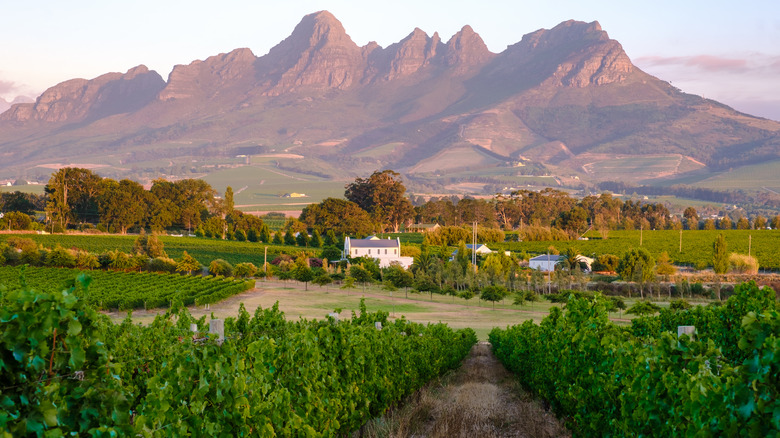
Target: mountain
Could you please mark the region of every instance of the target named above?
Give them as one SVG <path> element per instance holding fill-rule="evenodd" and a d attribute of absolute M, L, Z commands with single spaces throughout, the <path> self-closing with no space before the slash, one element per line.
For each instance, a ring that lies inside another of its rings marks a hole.
<path fill-rule="evenodd" d="M 374 42 L 358 47 L 331 13 L 323 11 L 305 16 L 289 36 L 260 58 L 245 47 L 173 68 L 167 80 L 143 66 L 89 80 L 75 78 L 48 89 L 33 103 L 16 104 L 0 115 L 0 177 L 36 176 L 43 179 L 58 165 L 101 166 L 101 175 L 147 179 L 157 177 L 202 175 L 218 168 L 245 166 L 272 160 L 278 168 L 342 182 L 384 167 L 397 170 L 422 187 L 446 188 L 448 184 L 491 183 L 481 189 L 490 192 L 494 185 L 517 185 L 552 174 L 556 184 L 585 184 L 603 180 L 646 182 L 680 181 L 752 164 L 780 160 L 780 123 L 743 114 L 717 102 L 686 93 L 638 69 L 620 45 L 595 23 L 568 21 L 529 34 L 500 53 L 492 53 L 471 26 L 466 26 L 446 41 L 415 28 L 405 39 L 383 48 Z"/>

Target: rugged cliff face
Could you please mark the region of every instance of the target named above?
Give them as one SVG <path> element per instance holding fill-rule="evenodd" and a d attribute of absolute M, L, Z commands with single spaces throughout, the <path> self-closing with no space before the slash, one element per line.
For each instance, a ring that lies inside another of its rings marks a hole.
<path fill-rule="evenodd" d="M 146 66 L 140 65 L 123 74 L 117 73 L 109 73 L 91 80 L 75 79 L 61 83 L 47 90 L 33 103 L 24 103 L 15 105 L 8 111 L 0 115 L 0 120 L 20 122 L 34 121 L 57 122 L 75 122 L 87 119 L 98 119 L 115 114 L 132 112 L 140 109 L 153 100 L 166 83 L 159 74 L 149 70 Z"/>
<path fill-rule="evenodd" d="M 288 37 L 259 58 L 247 47 L 175 67 L 166 81 L 142 65 L 122 74 L 112 72 L 90 80 L 75 79 L 53 86 L 32 103 L 15 104 L 0 117 L 0 171 L 83 155 L 120 159 L 123 164 L 156 159 L 162 154 L 171 161 L 185 157 L 229 157 L 247 150 L 281 150 L 317 160 L 333 176 L 386 167 L 411 173 L 437 173 L 454 169 L 510 168 L 526 161 L 587 173 L 595 161 L 619 154 L 675 154 L 706 165 L 724 167 L 780 157 L 780 124 L 738 113 L 719 103 L 688 95 L 634 67 L 619 42 L 612 40 L 597 22 L 567 21 L 526 35 L 501 53 L 491 53 L 479 35 L 467 25 L 445 42 L 416 28 L 403 40 L 383 48 L 373 41 L 359 48 L 332 14 L 323 11 L 305 16 Z M 678 165 L 669 175 L 684 171 Z"/>

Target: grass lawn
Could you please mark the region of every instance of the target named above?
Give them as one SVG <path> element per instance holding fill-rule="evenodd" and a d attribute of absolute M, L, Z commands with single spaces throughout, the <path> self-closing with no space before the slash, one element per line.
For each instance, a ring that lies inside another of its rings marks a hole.
<path fill-rule="evenodd" d="M 504 303 L 497 302 L 494 310 L 491 303 L 475 299 L 467 300 L 446 296 L 422 294 L 409 293 L 399 290 L 391 293 L 376 286 L 368 286 L 364 294 L 362 287 L 351 289 L 341 289 L 335 286 L 321 287 L 309 284 L 309 290 L 305 291 L 302 284 L 294 282 L 265 282 L 258 280 L 257 288 L 227 299 L 208 308 L 192 306 L 189 311 L 196 317 L 213 315 L 218 318 L 236 317 L 241 302 L 252 315 L 257 307 L 268 308 L 278 302 L 281 309 L 289 320 L 300 318 L 313 319 L 322 319 L 335 309 L 341 309 L 341 318 L 349 318 L 352 311 L 358 312 L 361 298 L 365 298 L 367 310 L 373 312 L 380 310 L 388 312 L 391 320 L 404 317 L 408 320 L 421 323 L 432 323 L 443 322 L 456 329 L 469 327 L 475 330 L 480 340 L 487 340 L 488 333 L 495 327 L 505 328 L 510 325 L 519 324 L 530 319 L 538 323 L 547 315 L 551 306 L 560 306 L 546 301 L 520 306 L 511 305 L 512 298 L 507 298 Z M 165 310 L 133 311 L 134 322 L 150 323 L 156 314 Z M 613 320 L 618 323 L 627 323 L 631 315 L 614 313 Z M 122 312 L 113 312 L 109 314 L 115 322 L 119 322 L 127 315 Z"/>

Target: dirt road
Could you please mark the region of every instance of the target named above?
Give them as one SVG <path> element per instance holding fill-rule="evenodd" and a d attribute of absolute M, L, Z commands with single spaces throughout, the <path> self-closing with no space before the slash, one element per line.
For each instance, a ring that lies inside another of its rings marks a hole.
<path fill-rule="evenodd" d="M 408 400 L 406 404 L 367 424 L 362 431 L 363 437 L 521 437 L 571 437 L 570 433 L 554 415 L 544 409 L 539 401 L 534 400 L 523 391 L 514 375 L 508 372 L 492 353 L 489 343 L 481 342 L 474 346 L 461 368 L 424 388 Z"/>

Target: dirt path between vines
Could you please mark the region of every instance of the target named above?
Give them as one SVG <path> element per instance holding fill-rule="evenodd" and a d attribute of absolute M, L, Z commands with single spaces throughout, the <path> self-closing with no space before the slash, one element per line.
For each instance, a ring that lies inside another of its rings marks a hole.
<path fill-rule="evenodd" d="M 546 411 L 540 402 L 531 398 L 519 385 L 517 378 L 507 370 L 494 356 L 487 342 L 481 342 L 474 346 L 460 368 L 419 391 L 408 400 L 406 404 L 367 424 L 355 437 L 470 437 L 569 437 L 572 435 L 551 412 Z"/>

